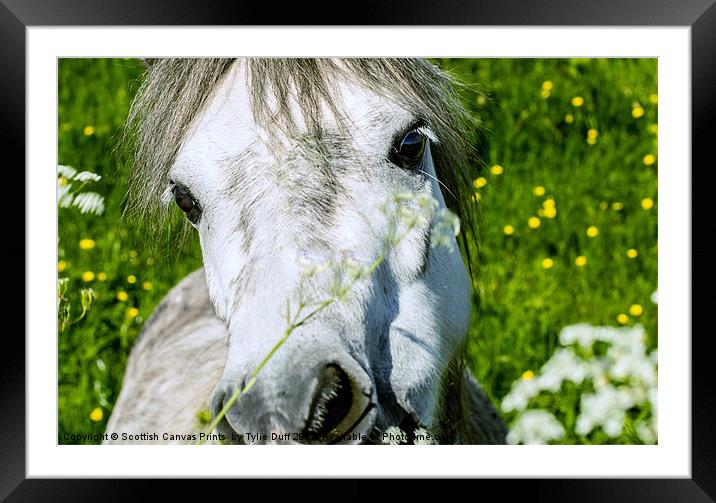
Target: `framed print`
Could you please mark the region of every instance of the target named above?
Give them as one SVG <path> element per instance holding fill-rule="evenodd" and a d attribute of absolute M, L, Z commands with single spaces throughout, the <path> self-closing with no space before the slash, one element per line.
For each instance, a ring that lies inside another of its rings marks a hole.
<path fill-rule="evenodd" d="M 145 7 L 4 1 L 0 9 L 4 47 L 3 137 L 25 171 L 25 231 L 25 248 L 8 240 L 6 259 L 13 274 L 25 254 L 25 341 L 8 348 L 4 400 L 2 494 L 19 501 L 115 488 L 126 478 L 343 477 L 530 479 L 510 488 L 532 497 L 594 500 L 709 500 L 716 494 L 707 331 L 692 330 L 692 311 L 703 317 L 711 295 L 692 290 L 691 272 L 708 285 L 713 249 L 692 230 L 709 229 L 709 205 L 692 195 L 694 164 L 705 162 L 707 129 L 713 110 L 715 6 L 695 1 L 678 7 L 649 1 L 623 8 L 564 3 L 543 11 L 523 2 L 475 6 L 444 5 L 437 17 L 398 3 L 360 20 L 370 26 L 343 26 L 303 15 L 291 20 L 315 26 L 280 26 L 291 10 L 267 18 L 258 8 L 233 17 L 231 6 L 157 2 Z"/>

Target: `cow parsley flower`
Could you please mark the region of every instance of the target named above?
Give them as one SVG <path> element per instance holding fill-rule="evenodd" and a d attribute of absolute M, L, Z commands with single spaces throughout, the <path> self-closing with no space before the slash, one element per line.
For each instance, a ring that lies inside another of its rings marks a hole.
<path fill-rule="evenodd" d="M 561 439 L 565 433 L 565 429 L 553 414 L 544 410 L 538 409 L 524 411 L 513 425 L 507 436 L 507 442 L 514 445 L 519 444 L 526 444 L 530 445 L 543 444 L 552 441 Z"/>
<path fill-rule="evenodd" d="M 611 385 L 607 385 L 595 393 L 582 396 L 580 406 L 581 412 L 577 420 L 575 431 L 580 435 L 587 435 L 598 426 L 600 426 L 609 437 L 618 437 L 622 432 L 626 411 L 635 404 L 627 390 L 618 389 Z"/>
<path fill-rule="evenodd" d="M 582 360 L 578 359 L 571 348 L 561 348 L 556 351 L 552 357 L 541 369 L 541 374 L 537 380 L 541 390 L 556 392 L 560 389 L 563 381 L 570 381 L 578 384 L 582 382 L 588 374 L 588 368 Z"/>
<path fill-rule="evenodd" d="M 570 382 L 576 385 L 587 383 L 591 385 L 579 398 L 578 414 L 575 426 L 575 434 L 586 436 L 599 427 L 608 437 L 615 438 L 623 434 L 626 419 L 631 409 L 636 407 L 650 411 L 650 416 L 638 420 L 633 426 L 636 434 L 643 443 L 655 443 L 657 439 L 658 410 L 657 395 L 657 376 L 658 354 L 656 350 L 648 353 L 646 346 L 646 334 L 642 325 L 638 324 L 632 327 L 598 327 L 583 323 L 566 327 L 558 334 L 561 345 L 533 378 L 516 380 L 502 402 L 502 408 L 505 412 L 522 411 L 513 424 L 511 433 L 512 443 L 545 443 L 552 438 L 548 435 L 541 436 L 536 433 L 541 427 L 557 436 L 556 429 L 550 430 L 546 425 L 558 419 L 552 416 L 526 414 L 548 411 L 528 408 L 530 401 L 538 397 L 541 392 L 560 393 L 563 383 Z M 607 344 L 607 350 L 595 352 L 595 343 Z"/>
<path fill-rule="evenodd" d="M 539 380 L 534 378 L 526 380 L 521 379 L 513 383 L 510 393 L 502 400 L 502 408 L 505 412 L 518 411 L 524 410 L 527 406 L 530 400 L 538 395 L 541 392 Z"/>

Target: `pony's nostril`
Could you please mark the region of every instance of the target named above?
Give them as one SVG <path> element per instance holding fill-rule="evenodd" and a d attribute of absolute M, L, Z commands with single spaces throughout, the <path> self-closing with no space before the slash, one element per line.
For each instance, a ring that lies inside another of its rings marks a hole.
<path fill-rule="evenodd" d="M 351 382 L 346 373 L 337 365 L 329 365 L 324 367 L 318 378 L 318 382 L 306 426 L 304 432 L 309 440 L 325 440 L 329 434 L 341 434 L 345 432 L 334 431 L 350 413 L 353 403 L 353 394 Z"/>

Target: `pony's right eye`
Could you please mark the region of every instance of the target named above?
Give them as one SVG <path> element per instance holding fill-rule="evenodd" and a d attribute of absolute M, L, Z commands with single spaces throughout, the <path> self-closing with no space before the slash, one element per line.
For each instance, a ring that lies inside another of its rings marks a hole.
<path fill-rule="evenodd" d="M 201 215 L 201 209 L 198 203 L 186 186 L 179 184 L 175 184 L 172 189 L 176 204 L 183 211 L 190 222 L 195 225 L 198 223 Z"/>
<path fill-rule="evenodd" d="M 391 162 L 405 169 L 414 169 L 418 167 L 422 160 L 425 149 L 427 139 L 420 129 L 420 125 L 416 124 L 396 142 L 391 149 L 390 158 Z"/>

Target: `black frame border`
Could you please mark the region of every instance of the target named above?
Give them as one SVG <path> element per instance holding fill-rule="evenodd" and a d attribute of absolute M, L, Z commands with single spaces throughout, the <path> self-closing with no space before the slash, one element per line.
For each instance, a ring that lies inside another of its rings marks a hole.
<path fill-rule="evenodd" d="M 0 144 L 14 166 L 25 166 L 25 104 L 26 28 L 34 26 L 195 25 L 282 25 L 286 24 L 323 25 L 400 25 L 669 26 L 691 27 L 692 117 L 692 169 L 683 168 L 692 185 L 692 269 L 698 267 L 700 289 L 692 282 L 692 328 L 699 319 L 706 328 L 714 297 L 716 245 L 710 243 L 707 230 L 716 229 L 711 216 L 712 200 L 693 197 L 693 190 L 710 190 L 705 178 L 713 164 L 711 124 L 716 110 L 716 7 L 713 0 L 602 0 L 598 2 L 591 0 L 476 0 L 469 2 L 454 0 L 432 3 L 427 0 L 397 0 L 383 5 L 375 0 L 322 9 L 302 2 L 286 7 L 268 3 L 243 3 L 239 1 L 155 0 L 142 3 L 132 0 L 0 0 Z M 713 501 L 716 497 L 716 400 L 712 382 L 713 356 L 710 330 L 692 331 L 692 479 L 573 479 L 488 481 L 471 482 L 473 490 L 499 490 L 502 497 L 524 495 L 533 500 L 624 501 L 634 502 Z M 93 496 L 105 501 L 119 501 L 147 494 L 149 484 L 167 494 L 186 490 L 186 481 L 69 479 L 25 479 L 25 342 L 16 331 L 6 331 L 0 377 L 0 497 L 9 501 L 72 501 Z M 31 265 L 26 262 L 25 220 L 16 217 L 2 222 L 8 236 L 13 237 L 0 252 L 0 258 L 7 265 L 5 302 L 10 313 L 25 311 L 25 286 L 22 297 L 12 285 L 24 284 L 19 276 Z M 14 207 L 25 206 L 25 171 L 9 168 L 4 176 L 16 177 L 10 185 L 18 199 Z M 341 489 L 355 496 L 375 496 L 362 482 L 355 480 L 341 483 Z M 204 498 L 229 482 L 236 488 L 236 482 L 216 481 L 202 486 Z M 419 486 L 418 481 L 400 485 L 400 492 Z M 288 487 L 307 482 L 295 480 Z M 24 270 L 12 265 L 24 263 Z"/>

